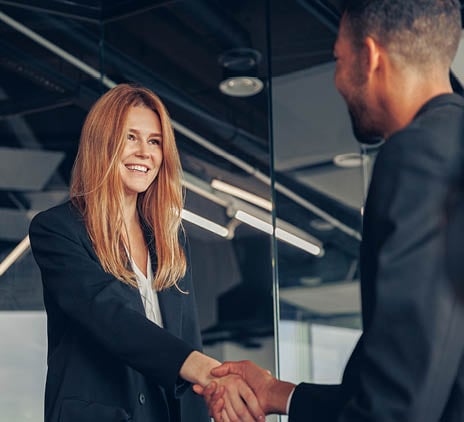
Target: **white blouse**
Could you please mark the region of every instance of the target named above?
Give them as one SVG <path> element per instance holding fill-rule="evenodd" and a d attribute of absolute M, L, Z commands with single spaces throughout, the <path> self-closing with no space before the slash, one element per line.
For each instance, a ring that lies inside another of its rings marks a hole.
<path fill-rule="evenodd" d="M 146 278 L 143 273 L 137 266 L 134 260 L 130 258 L 131 265 L 136 276 L 138 286 L 145 312 L 147 318 L 161 327 L 163 327 L 163 323 L 158 299 L 157 292 L 152 287 L 154 276 L 151 264 L 150 254 L 148 253 L 146 273 Z"/>

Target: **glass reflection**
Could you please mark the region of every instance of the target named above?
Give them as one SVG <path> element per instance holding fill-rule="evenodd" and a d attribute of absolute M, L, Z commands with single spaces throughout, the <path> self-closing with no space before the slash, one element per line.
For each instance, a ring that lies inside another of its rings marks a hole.
<path fill-rule="evenodd" d="M 267 88 L 250 97 L 225 96 L 218 88 L 225 72 L 218 57 L 239 47 L 259 52 L 254 70 L 261 81 L 267 81 L 267 44 L 264 27 L 265 1 L 220 5 L 216 2 L 92 2 L 78 3 L 45 1 L 33 8 L 20 0 L 1 7 L 0 26 L 2 32 L 0 68 L 1 134 L 0 177 L 0 258 L 4 257 L 25 237 L 30 219 L 36 212 L 67 200 L 69 179 L 83 120 L 93 102 L 109 87 L 118 82 L 135 82 L 150 87 L 163 98 L 173 118 L 185 173 L 186 209 L 227 229 L 227 235 L 217 235 L 187 220 L 184 224 L 190 240 L 192 266 L 206 351 L 221 359 L 251 359 L 268 368 L 274 368 L 271 259 L 269 235 L 236 219 L 235 214 L 241 210 L 271 223 L 270 209 L 210 184 L 215 178 L 270 202 L 268 96 Z M 39 319 L 35 322 L 24 322 L 41 334 L 39 354 L 30 362 L 42 371 L 37 376 L 38 390 L 31 394 L 37 404 L 8 403 L 12 419 L 18 422 L 41 419 L 45 333 L 40 276 L 30 253 L 26 253 L 0 277 L 2 313 L 7 318 L 20 318 L 23 311 Z M 4 338 L 12 337 L 5 322 L 0 328 Z M 17 344 L 11 339 L 10 357 L 18 351 Z"/>
<path fill-rule="evenodd" d="M 276 279 L 279 311 L 277 325 L 279 377 L 296 383 L 303 382 L 339 383 L 346 362 L 361 332 L 359 280 L 359 245 L 361 238 L 362 212 L 376 149 L 360 146 L 353 137 L 349 117 L 344 103 L 333 84 L 334 64 L 331 51 L 336 37 L 338 15 L 328 4 L 323 7 L 314 6 L 307 2 L 294 2 L 284 16 L 281 3 L 270 1 L 272 86 L 274 187 L 276 218 L 287 222 L 313 238 L 322 246 L 324 253 L 316 257 L 280 242 L 276 243 Z M 283 29 L 292 27 L 290 32 Z"/>

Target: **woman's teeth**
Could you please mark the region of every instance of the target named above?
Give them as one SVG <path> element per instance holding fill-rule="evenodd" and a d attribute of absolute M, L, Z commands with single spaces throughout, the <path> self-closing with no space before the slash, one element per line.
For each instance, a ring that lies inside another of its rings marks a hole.
<path fill-rule="evenodd" d="M 130 170 L 138 171 L 146 173 L 148 172 L 148 168 L 144 166 L 138 165 L 126 165 L 126 167 Z"/>

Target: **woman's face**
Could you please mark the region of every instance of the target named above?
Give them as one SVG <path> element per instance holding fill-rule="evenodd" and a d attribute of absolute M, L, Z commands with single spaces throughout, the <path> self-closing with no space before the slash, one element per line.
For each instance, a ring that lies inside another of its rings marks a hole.
<path fill-rule="evenodd" d="M 139 193 L 145 192 L 157 176 L 160 167 L 163 159 L 161 122 L 157 114 L 149 108 L 142 106 L 134 106 L 130 108 L 127 118 L 125 128 L 125 145 L 122 153 L 120 165 L 120 171 L 126 196 L 135 196 Z"/>

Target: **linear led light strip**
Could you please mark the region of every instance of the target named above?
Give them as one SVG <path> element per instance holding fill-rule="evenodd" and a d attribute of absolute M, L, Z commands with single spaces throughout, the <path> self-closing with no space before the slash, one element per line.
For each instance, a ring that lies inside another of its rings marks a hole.
<path fill-rule="evenodd" d="M 323 255 L 323 249 L 319 246 L 278 227 L 275 231 L 276 238 L 290 244 L 314 255 L 319 256 Z M 182 218 L 191 223 L 225 238 L 229 237 L 230 233 L 228 228 L 213 222 L 190 211 L 183 209 L 181 213 Z M 0 264 L 0 277 L 27 251 L 30 246 L 29 236 L 26 236 L 6 257 Z M 266 233 L 272 236 L 273 230 L 272 225 L 241 210 L 237 210 L 233 217 L 240 221 Z"/>
<path fill-rule="evenodd" d="M 287 231 L 278 227 L 277 227 L 275 231 L 276 238 L 290 244 L 316 256 L 322 256 L 324 252 L 321 246 L 306 240 Z M 222 237 L 227 238 L 230 233 L 229 229 L 187 210 L 183 209 L 182 212 L 182 218 L 187 221 L 214 233 Z M 233 217 L 239 221 L 259 230 L 272 236 L 273 230 L 272 224 L 266 222 L 242 210 L 239 210 L 234 213 Z"/>
<path fill-rule="evenodd" d="M 263 198 L 253 194 L 247 191 L 214 178 L 210 184 L 212 188 L 242 199 L 268 210 L 272 210 L 272 203 Z M 276 238 L 286 242 L 316 256 L 323 256 L 324 252 L 322 245 L 316 240 L 312 241 L 306 240 L 299 236 L 277 226 L 275 234 Z M 270 235 L 274 232 L 271 224 L 251 214 L 239 209 L 240 210 L 234 211 L 230 215 L 234 217 L 239 221 L 249 225 Z M 233 237 L 233 227 L 229 222 L 229 238 Z M 204 195 L 203 191 L 198 191 L 199 195 Z M 279 221 L 276 225 L 279 226 Z"/>
<path fill-rule="evenodd" d="M 197 225 L 222 237 L 228 237 L 229 231 L 227 228 L 213 222 L 189 211 L 184 209 L 182 212 L 182 218 L 185 220 Z M 26 236 L 5 258 L 0 264 L 0 277 L 27 251 L 30 246 L 29 236 Z"/>
<path fill-rule="evenodd" d="M 322 256 L 324 252 L 321 246 L 306 240 L 287 231 L 277 227 L 275 233 L 276 238 L 290 244 L 316 256 Z M 273 233 L 273 225 L 241 210 L 235 211 L 234 217 L 238 220 L 270 235 Z"/>
<path fill-rule="evenodd" d="M 210 220 L 200 216 L 190 211 L 183 209 L 181 213 L 182 218 L 187 221 L 198 226 L 203 228 L 220 236 L 226 238 L 229 234 L 229 230 L 225 227 L 213 222 Z"/>
<path fill-rule="evenodd" d="M 212 188 L 231 195 L 244 200 L 260 207 L 269 211 L 273 210 L 272 209 L 272 203 L 269 201 L 259 196 L 237 187 L 217 179 L 213 179 L 211 183 Z"/>
<path fill-rule="evenodd" d="M 12 265 L 29 249 L 30 243 L 29 236 L 26 236 L 5 258 L 0 264 L 0 277 L 8 270 L 8 268 Z"/>

